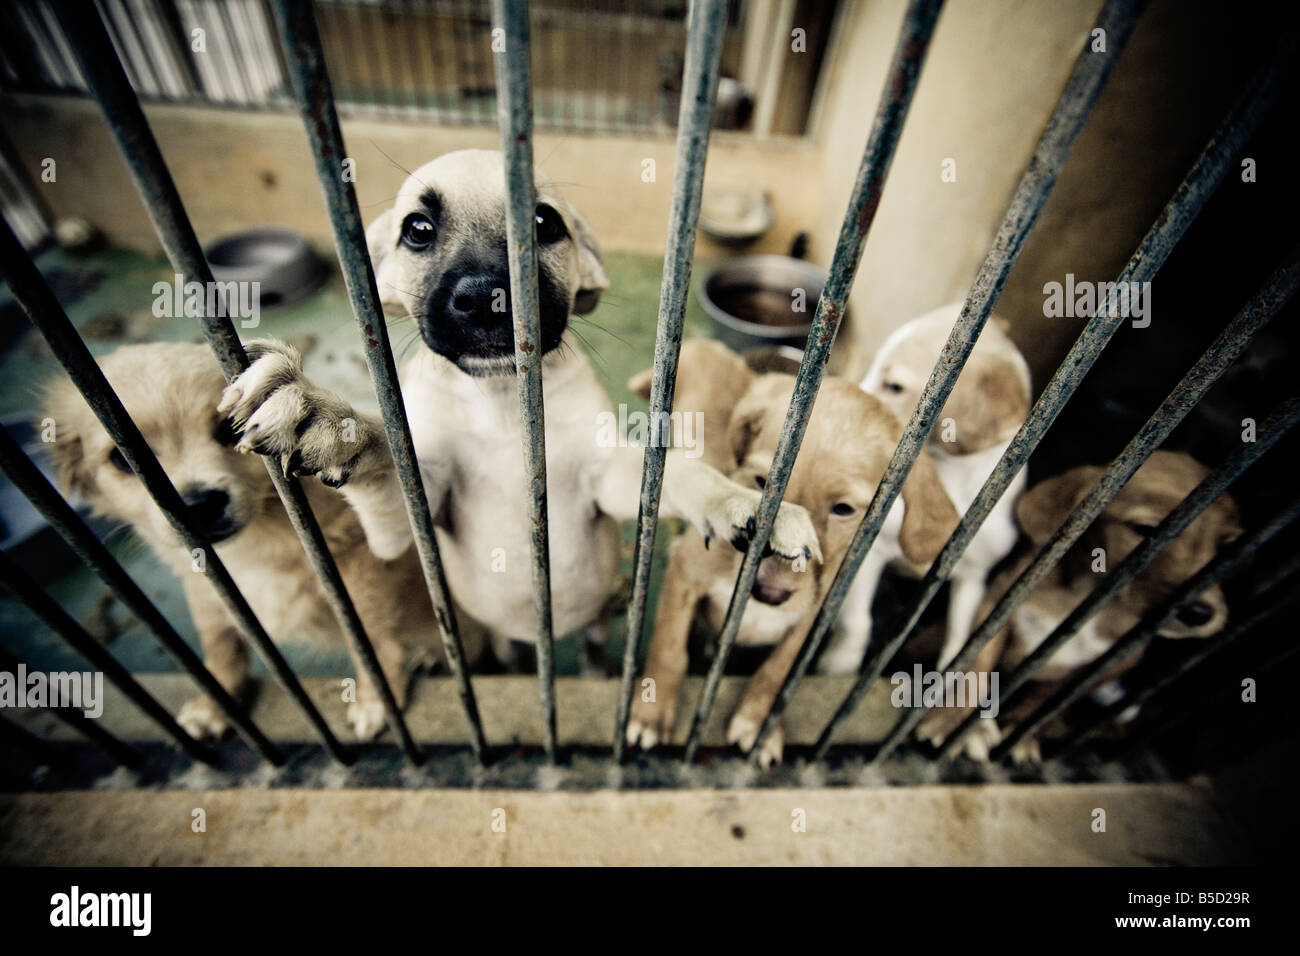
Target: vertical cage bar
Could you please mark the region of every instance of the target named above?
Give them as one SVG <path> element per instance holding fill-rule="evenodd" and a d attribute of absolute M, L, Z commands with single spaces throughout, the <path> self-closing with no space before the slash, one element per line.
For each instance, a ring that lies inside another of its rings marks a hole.
<path fill-rule="evenodd" d="M 88 9 L 85 16 L 64 16 L 67 35 L 140 194 L 172 266 L 188 280 L 211 287 L 213 276 L 178 192 L 137 99 L 113 53 L 100 21 Z M 370 641 L 300 484 L 268 457 L 262 460 L 322 587 L 341 631 L 381 696 L 388 722 L 410 761 L 419 761 L 419 751 L 408 731 Z M 200 326 L 228 381 L 248 367 L 248 359 L 223 302 L 215 315 L 203 315 Z"/>
<path fill-rule="evenodd" d="M 912 0 L 905 13 L 903 26 L 833 254 L 831 266 L 817 306 L 780 439 L 755 518 L 756 527 L 741 566 L 719 638 L 717 651 L 698 701 L 686 747 L 685 761 L 692 761 L 738 631 L 740 622 L 804 433 L 857 271 L 866 238 L 880 201 L 885 182 L 942 5 L 942 0 Z M 751 750 L 757 755 L 761 744 Z"/>
<path fill-rule="evenodd" d="M 406 416 L 387 329 L 380 307 L 374 274 L 367 248 L 353 183 L 341 175 L 341 162 L 347 157 L 311 6 L 306 0 L 273 0 L 272 5 L 294 88 L 310 142 L 351 304 L 366 346 L 365 357 L 376 392 L 429 594 L 439 625 L 448 661 L 470 729 L 472 750 L 479 761 L 485 758 L 486 743 L 440 558 L 429 507 Z"/>
<path fill-rule="evenodd" d="M 1159 523 L 1158 528 L 1105 577 L 1021 663 L 1000 689 L 999 706 L 1005 702 L 1064 644 L 1187 527 L 1294 424 L 1294 419 L 1267 422 L 1257 441 L 1245 444 L 1231 455 Z M 1123 471 L 1135 471 L 1191 410 L 1252 341 L 1256 333 L 1286 304 L 1300 284 L 1300 262 L 1293 262 L 1275 274 L 1209 347 L 1096 484 L 1101 485 L 1117 472 L 1116 493 L 1127 479 Z M 949 757 L 974 721 L 969 718 L 952 733 L 938 754 Z M 1064 524 L 1075 521 L 1073 512 Z"/>
<path fill-rule="evenodd" d="M 217 765 L 217 755 L 211 748 L 190 736 L 161 704 L 131 676 L 129 672 L 22 570 L 7 552 L 0 552 L 0 586 L 8 590 L 13 598 L 31 611 L 40 621 L 103 673 L 120 690 L 191 757 L 208 765 Z"/>
<path fill-rule="evenodd" d="M 50 483 L 7 431 L 0 427 L 0 469 L 29 500 L 83 562 L 89 566 L 124 604 L 150 629 L 169 654 L 211 698 L 251 745 L 276 766 L 284 765 L 285 757 L 250 719 L 247 709 L 226 691 L 93 532 Z"/>
<path fill-rule="evenodd" d="M 0 274 L 29 318 L 38 329 L 90 407 L 186 547 L 205 554 L 207 575 L 243 633 L 315 728 L 327 750 L 344 764 L 353 760 L 351 753 L 339 742 L 252 611 L 215 550 L 198 529 L 184 503 L 30 257 L 17 242 L 7 223 L 0 217 Z"/>
<path fill-rule="evenodd" d="M 1253 532 L 1249 532 L 1224 549 L 1155 608 L 1147 612 L 1139 622 L 1101 655 L 1071 677 L 1058 691 L 1027 718 L 1016 725 L 990 753 L 990 760 L 1002 760 L 1021 739 L 1034 734 L 1079 698 L 1094 681 L 1147 645 L 1162 627 L 1171 622 L 1184 607 L 1192 602 L 1206 589 L 1216 584 L 1243 564 L 1264 544 L 1300 516 L 1300 498 L 1295 498 L 1287 508 Z M 1273 414 L 1266 426 L 1279 432 L 1284 431 L 1300 417 L 1300 399 L 1290 399 Z"/>
<path fill-rule="evenodd" d="M 642 643 L 650 575 L 670 428 L 668 414 L 672 406 L 693 261 L 706 161 L 714 111 L 725 28 L 726 0 L 698 0 L 691 6 L 678 121 L 670 215 L 660 295 L 650 402 L 650 419 L 653 431 L 645 449 L 634 554 L 633 586 L 626 618 L 627 628 L 614 739 L 614 759 L 623 760 L 636 671 Z"/>
<path fill-rule="evenodd" d="M 495 54 L 498 123 L 504 157 L 507 204 L 506 225 L 515 357 L 524 462 L 527 473 L 538 670 L 543 718 L 543 745 L 548 758 L 554 762 L 556 750 L 555 672 L 550 574 L 544 407 L 542 383 L 543 363 L 539 313 L 538 272 L 535 239 L 536 196 L 534 178 L 529 19 L 526 0 L 492 0 L 493 29 L 502 31 L 505 49 Z"/>
<path fill-rule="evenodd" d="M 866 692 L 910 634 L 998 500 L 1014 480 L 1063 407 L 1124 319 L 1101 308 L 1090 320 L 1032 408 L 1029 415 L 924 578 L 919 593 L 898 632 L 870 653 L 856 681 L 821 735 L 814 751 L 818 758 L 824 757 L 838 728 L 856 708 Z M 1116 280 L 1116 284 L 1151 281 L 1236 160 L 1236 153 L 1250 137 L 1275 96 L 1286 55 L 1280 55 L 1257 78 L 1208 143 Z M 824 633 L 831 626 L 852 580 L 852 573 L 842 582 L 838 575 L 819 614 L 816 630 Z M 860 561 L 855 541 L 848 554 Z M 841 569 L 850 568 L 847 555 Z"/>

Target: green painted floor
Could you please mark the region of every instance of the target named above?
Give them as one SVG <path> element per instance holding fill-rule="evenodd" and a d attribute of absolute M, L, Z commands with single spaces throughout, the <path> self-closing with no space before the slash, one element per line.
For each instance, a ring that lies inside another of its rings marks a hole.
<path fill-rule="evenodd" d="M 201 341 L 193 319 L 153 317 L 154 283 L 173 281 L 173 271 L 164 260 L 115 248 L 77 257 L 54 248 L 37 260 L 93 354 L 102 355 L 131 341 Z M 612 287 L 595 313 L 571 324 L 577 345 L 584 350 L 614 403 L 644 409 L 645 402 L 625 390 L 628 377 L 651 364 L 663 260 L 650 255 L 610 254 L 605 263 Z M 306 351 L 305 368 L 320 384 L 337 390 L 358 405 L 374 404 L 343 282 L 335 270 L 320 290 L 298 303 L 263 313 L 258 329 L 240 329 L 244 339 L 269 335 L 291 340 Z M 105 586 L 71 557 L 49 530 L 18 548 L 17 554 L 66 611 L 96 632 L 115 634 L 110 648 L 130 670 L 152 672 L 176 670 L 169 657 L 120 604 L 104 602 Z M 13 308 L 8 291 L 0 288 L 0 382 L 0 418 L 34 420 L 43 383 L 62 372 L 42 339 Z M 133 576 L 188 641 L 198 646 L 178 583 L 128 531 L 103 527 L 111 547 Z M 0 598 L 0 630 L 4 647 L 35 669 L 83 668 L 84 663 L 11 599 Z M 286 657 L 302 676 L 329 676 L 350 671 L 346 654 L 285 644 Z M 399 359 L 421 344 L 411 322 L 392 319 L 389 333 Z M 559 673 L 577 674 L 576 640 L 564 640 L 556 647 Z M 708 335 L 708 320 L 692 294 L 686 320 L 688 335 Z M 621 660 L 624 626 L 622 615 L 615 619 L 608 660 Z M 653 609 L 668 535 L 659 534 L 650 604 Z M 633 526 L 629 521 L 623 529 L 625 581 L 630 581 Z M 695 276 L 703 276 L 712 263 L 698 260 Z"/>

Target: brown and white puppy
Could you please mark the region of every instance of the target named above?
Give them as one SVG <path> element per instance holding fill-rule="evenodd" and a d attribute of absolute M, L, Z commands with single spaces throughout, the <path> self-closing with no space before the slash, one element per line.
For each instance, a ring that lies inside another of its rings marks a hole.
<path fill-rule="evenodd" d="M 1054 629 L 1099 583 L 1106 572 L 1116 567 L 1208 474 L 1208 470 L 1186 454 L 1158 450 L 1145 462 L 1103 512 L 1013 614 L 1010 621 L 979 654 L 970 669 L 976 673 L 1014 670 Z M 1103 654 L 1147 612 L 1210 561 L 1222 546 L 1240 534 L 1239 511 L 1231 498 L 1224 494 L 1161 551 L 1144 570 L 1052 656 L 996 719 L 981 719 L 963 742 L 967 753 L 981 760 L 1000 737 L 999 729 L 1016 725 L 1048 698 L 1071 675 Z M 1036 484 L 1019 500 L 1016 516 L 1032 547 L 996 576 L 980 613 L 982 620 L 1095 484 L 1104 469 L 1084 465 Z M 1222 591 L 1217 585 L 1205 591 L 1159 634 L 1171 638 L 1211 636 L 1222 629 L 1229 613 Z M 967 715 L 964 709 L 933 710 L 918 728 L 918 736 L 937 744 Z M 1017 761 L 1039 759 L 1038 742 L 1032 738 L 1022 741 L 1011 754 Z M 1097 681 L 1098 685 L 1112 680 L 1137 664 L 1137 655 Z"/>
<path fill-rule="evenodd" d="M 817 611 L 902 433 L 897 420 L 880 402 L 847 381 L 828 377 L 822 384 L 784 497 L 810 513 L 822 551 L 801 562 L 773 555 L 762 560 L 736 639 L 741 645 L 778 645 L 752 679 L 727 731 L 727 739 L 748 751 L 814 620 Z M 772 463 L 794 387 L 795 377 L 783 374 L 751 375 L 740 358 L 716 343 L 684 343 L 675 408 L 706 413 L 706 433 L 725 436 L 725 443 L 711 442 L 708 451 L 736 482 L 762 489 Z M 672 544 L 644 673 L 654 681 L 654 701 L 635 700 L 627 735 L 629 743 L 647 748 L 672 741 L 676 727 L 678 690 L 687 669 L 687 641 L 691 621 L 698 611 L 716 631 L 723 622 L 742 557 L 729 547 L 710 547 L 701 535 L 689 531 Z M 936 476 L 932 462 L 923 452 L 859 574 L 879 576 L 885 564 L 902 558 L 919 567 L 934 559 L 958 519 Z M 781 760 L 783 740 L 779 727 L 765 744 L 761 759 L 765 768 Z M 644 374 L 631 387 L 646 385 Z"/>
<path fill-rule="evenodd" d="M 942 485 L 961 514 L 968 509 L 1029 413 L 1032 395 L 1028 364 L 1006 333 L 1006 320 L 995 317 L 984 327 L 927 443 Z M 860 386 L 883 401 L 902 422 L 908 422 L 962 308 L 961 302 L 945 306 L 903 325 L 886 339 Z M 1023 469 L 992 509 L 952 571 L 947 626 L 937 665 L 942 669 L 956 655 L 968 637 L 991 570 L 1014 549 L 1019 537 L 1013 510 L 1028 481 Z M 859 596 L 852 605 L 862 614 L 862 601 Z"/>
<path fill-rule="evenodd" d="M 523 456 L 507 257 L 504 164 L 499 152 L 467 150 L 445 155 L 417 169 L 402 185 L 393 208 L 380 215 L 366 232 L 382 302 L 414 319 L 425 344 L 402 369 L 405 406 L 451 592 L 466 612 L 490 630 L 499 656 L 508 657 L 509 639 L 532 643 L 537 639 L 532 578 L 529 481 Z M 591 230 L 541 171 L 535 173 L 536 211 L 552 608 L 556 636 L 583 631 L 591 643 L 603 644 L 607 633 L 604 614 L 618 564 L 618 521 L 637 517 L 643 449 L 627 441 L 601 439 L 612 406 L 586 360 L 564 335 L 570 315 L 590 312 L 608 283 Z M 305 378 L 293 350 L 265 340 L 253 345 L 257 360 L 224 394 L 219 406 L 245 428 L 242 447 L 281 454 L 287 467 L 335 486 L 357 511 L 373 551 L 386 559 L 403 553 L 412 543 L 404 502 L 380 419 L 360 413 Z M 662 510 L 726 540 L 744 537 L 760 496 L 677 449 L 668 454 Z M 775 551 L 794 557 L 816 542 L 808 517 L 793 506 L 783 509 L 771 543 Z M 350 442 L 339 423 L 349 418 L 357 424 Z"/>
<path fill-rule="evenodd" d="M 322 589 L 260 458 L 235 451 L 238 435 L 216 407 L 226 383 L 209 348 L 197 344 L 159 343 L 124 346 L 101 360 L 102 370 L 268 633 L 278 642 L 341 641 L 342 637 Z M 56 440 L 49 446 L 60 485 L 100 514 L 127 523 L 180 578 L 208 668 L 223 686 L 240 700 L 249 698 L 248 649 L 232 617 L 161 512 L 71 382 L 61 378 L 47 389 L 46 414 L 54 420 Z M 314 483 L 306 488 L 310 502 L 398 703 L 405 701 L 408 659 L 441 660 L 442 644 L 413 549 L 390 560 L 379 559 L 368 548 L 356 516 L 338 496 Z M 356 658 L 357 698 L 348 705 L 347 718 L 359 739 L 371 739 L 383 728 L 385 717 L 377 690 Z M 226 718 L 206 695 L 186 702 L 177 720 L 194 737 L 220 736 L 227 728 Z M 482 643 L 467 632 L 467 654 L 473 659 Z"/>

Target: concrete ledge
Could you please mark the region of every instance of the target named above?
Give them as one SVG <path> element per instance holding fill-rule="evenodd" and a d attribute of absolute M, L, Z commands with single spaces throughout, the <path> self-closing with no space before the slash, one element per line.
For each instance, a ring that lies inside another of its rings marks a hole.
<path fill-rule="evenodd" d="M 643 864 L 784 865 L 1074 865 L 1223 864 L 1249 862 L 1245 844 L 1219 814 L 1207 787 L 1190 784 L 955 787 L 552 793 L 488 790 L 290 790 L 94 791 L 0 796 L 0 861 L 10 864 L 95 865 L 634 865 Z M 1091 830 L 1095 808 L 1106 810 L 1106 833 Z M 206 813 L 206 833 L 190 828 L 196 807 Z M 807 832 L 795 832 L 791 824 L 802 815 Z M 505 833 L 492 830 L 504 811 Z"/>

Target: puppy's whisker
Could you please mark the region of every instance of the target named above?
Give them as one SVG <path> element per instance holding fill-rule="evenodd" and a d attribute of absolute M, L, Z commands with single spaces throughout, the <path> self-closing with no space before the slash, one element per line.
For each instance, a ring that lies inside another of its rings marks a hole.
<path fill-rule="evenodd" d="M 395 167 L 403 171 L 410 177 L 415 179 L 428 189 L 430 188 L 411 172 L 399 163 L 390 155 L 376 144 L 372 139 L 370 144 L 378 151 Z"/>
<path fill-rule="evenodd" d="M 603 332 L 630 348 L 634 347 L 630 341 L 614 332 L 610 329 L 581 316 L 573 315 L 571 320 L 580 322 L 591 329 Z"/>

